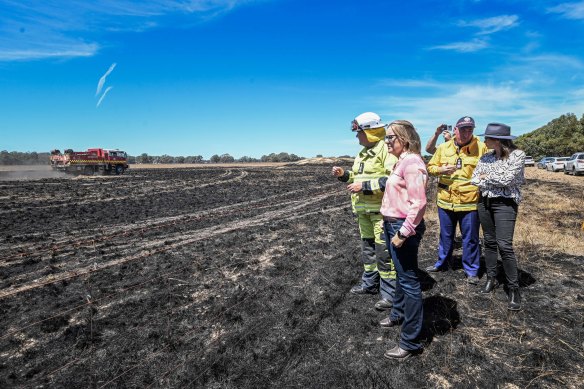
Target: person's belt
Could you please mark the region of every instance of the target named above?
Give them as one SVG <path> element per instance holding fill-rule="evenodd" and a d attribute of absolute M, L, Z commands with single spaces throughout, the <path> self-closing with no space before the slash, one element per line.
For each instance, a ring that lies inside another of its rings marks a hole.
<path fill-rule="evenodd" d="M 449 189 L 449 185 L 444 184 L 442 183 L 438 183 L 438 187 L 442 189 L 448 190 Z"/>
<path fill-rule="evenodd" d="M 406 219 L 404 218 L 398 218 L 387 216 L 383 216 L 383 220 L 386 222 L 393 222 L 402 221 Z"/>

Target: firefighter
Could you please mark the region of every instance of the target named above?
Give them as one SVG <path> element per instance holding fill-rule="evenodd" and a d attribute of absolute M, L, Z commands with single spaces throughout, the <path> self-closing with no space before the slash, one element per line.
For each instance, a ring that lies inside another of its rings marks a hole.
<path fill-rule="evenodd" d="M 472 134 L 476 124 L 472 117 L 466 116 L 459 119 L 454 130 L 454 137 L 449 141 L 438 146 L 436 151 L 427 166 L 428 173 L 439 178 L 438 185 L 437 202 L 440 227 L 440 235 L 438 259 L 434 264 L 426 268 L 426 272 L 437 272 L 446 268 L 452 256 L 456 227 L 459 223 L 462 236 L 463 249 L 462 256 L 462 263 L 469 284 L 477 285 L 479 281 L 478 277 L 480 252 L 479 241 L 479 221 L 477 209 L 479 195 L 478 190 L 470 181 L 473 172 L 481 156 L 487 152 L 487 146 Z"/>
<path fill-rule="evenodd" d="M 351 130 L 356 133 L 356 137 L 363 148 L 356 157 L 351 170 L 346 170 L 337 166 L 332 167 L 332 175 L 337 177 L 340 181 L 348 183 L 347 189 L 351 194 L 352 208 L 357 217 L 361 239 L 361 258 L 364 266 L 364 270 L 360 284 L 353 287 L 350 292 L 357 295 L 376 294 L 380 292 L 381 298 L 375 305 L 376 309 L 381 311 L 392 308 L 395 286 L 395 279 L 396 275 L 393 264 L 388 254 L 382 231 L 380 209 L 387 178 L 398 158 L 389 154 L 384 142 L 385 126 L 378 115 L 372 112 L 365 112 L 354 119 L 351 123 Z"/>

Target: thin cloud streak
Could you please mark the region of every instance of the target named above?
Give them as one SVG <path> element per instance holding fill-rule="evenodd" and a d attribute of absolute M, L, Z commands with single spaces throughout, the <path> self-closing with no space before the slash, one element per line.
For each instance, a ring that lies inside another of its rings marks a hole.
<path fill-rule="evenodd" d="M 478 35 L 489 35 L 495 33 L 499 31 L 506 30 L 517 26 L 519 18 L 517 15 L 500 15 L 502 16 L 490 17 L 492 18 L 479 19 L 471 21 L 460 21 L 457 25 L 464 27 L 475 27 L 481 30 L 475 34 Z"/>
<path fill-rule="evenodd" d="M 96 92 L 95 95 L 96 96 L 100 93 L 102 89 L 104 84 L 105 84 L 106 78 L 114 69 L 116 67 L 116 63 L 113 63 L 102 77 L 99 79 Z"/>
<path fill-rule="evenodd" d="M 460 52 L 475 52 L 483 49 L 488 47 L 490 45 L 485 40 L 479 39 L 475 39 L 467 42 L 456 42 L 448 44 L 434 46 L 429 48 L 429 50 L 450 50 Z"/>
<path fill-rule="evenodd" d="M 107 94 L 113 87 L 109 86 L 105 89 L 105 91 L 104 92 L 97 103 L 96 108 L 99 107 Z"/>
<path fill-rule="evenodd" d="M 571 3 L 563 3 L 558 5 L 554 7 L 548 8 L 547 11 L 551 13 L 556 13 L 567 19 L 584 20 L 584 1 L 579 2 Z"/>
<path fill-rule="evenodd" d="M 461 27 L 474 27 L 480 30 L 474 34 L 475 38 L 470 41 L 455 42 L 446 44 L 433 46 L 428 49 L 430 50 L 444 50 L 455 51 L 463 53 L 474 52 L 482 50 L 490 46 L 488 41 L 486 38 L 490 35 L 500 31 L 507 30 L 517 26 L 519 23 L 519 17 L 516 15 L 501 15 L 495 17 L 465 21 L 467 20 L 459 21 L 457 25 Z"/>

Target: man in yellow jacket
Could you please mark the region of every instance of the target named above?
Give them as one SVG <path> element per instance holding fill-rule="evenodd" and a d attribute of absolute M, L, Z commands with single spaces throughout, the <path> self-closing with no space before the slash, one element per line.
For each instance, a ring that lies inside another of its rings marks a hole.
<path fill-rule="evenodd" d="M 380 117 L 372 112 L 366 112 L 356 117 L 351 124 L 351 130 L 355 132 L 360 144 L 364 147 L 355 158 L 352 169 L 345 171 L 342 167 L 334 166 L 331 173 L 341 181 L 348 183 L 347 189 L 351 194 L 353 212 L 357 215 L 362 243 L 362 260 L 364 267 L 361 283 L 351 288 L 351 293 L 360 295 L 367 294 L 376 294 L 380 291 L 381 299 L 374 305 L 377 310 L 392 309 L 396 275 L 393 264 L 387 251 L 380 222 L 382 218 L 380 209 L 387 178 L 397 161 L 396 157 L 388 153 L 384 140 L 386 125 L 382 123 Z"/>
<path fill-rule="evenodd" d="M 460 225 L 463 246 L 462 263 L 469 284 L 478 284 L 479 259 L 480 255 L 479 238 L 479 222 L 477 210 L 478 198 L 478 188 L 470 183 L 471 176 L 481 156 L 487 152 L 487 146 L 472 134 L 476 124 L 473 118 L 466 116 L 459 119 L 454 130 L 454 138 L 438 146 L 427 167 L 428 173 L 439 177 L 437 199 L 438 213 L 440 224 L 440 242 L 437 262 L 425 270 L 429 272 L 436 272 L 447 267 L 452 255 L 456 226 Z"/>

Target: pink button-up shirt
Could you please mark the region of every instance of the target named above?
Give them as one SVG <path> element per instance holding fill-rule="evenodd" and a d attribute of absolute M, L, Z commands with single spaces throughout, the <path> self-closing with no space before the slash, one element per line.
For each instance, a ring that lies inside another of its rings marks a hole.
<path fill-rule="evenodd" d="M 382 215 L 389 217 L 406 219 L 400 229 L 400 233 L 405 237 L 415 235 L 415 229 L 422 220 L 426 207 L 426 188 L 428 180 L 428 175 L 425 164 L 420 155 L 411 153 L 402 153 L 392 172 L 387 181 L 381 208 L 380 210 Z"/>

